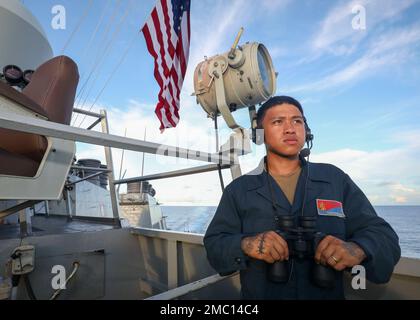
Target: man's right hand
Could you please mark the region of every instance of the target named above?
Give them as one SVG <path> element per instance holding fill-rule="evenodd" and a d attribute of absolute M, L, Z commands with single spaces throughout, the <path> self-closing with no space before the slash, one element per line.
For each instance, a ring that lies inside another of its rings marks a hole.
<path fill-rule="evenodd" d="M 246 237 L 242 239 L 241 243 L 241 247 L 244 253 L 250 257 L 257 259 L 262 260 L 268 263 L 273 263 L 277 261 L 283 261 L 289 259 L 289 252 L 287 242 L 279 235 L 273 231 L 269 231 L 257 235 L 252 237 Z"/>

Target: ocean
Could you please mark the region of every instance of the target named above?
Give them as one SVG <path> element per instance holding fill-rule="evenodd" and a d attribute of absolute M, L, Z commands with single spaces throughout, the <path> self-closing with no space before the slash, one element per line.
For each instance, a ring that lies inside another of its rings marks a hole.
<path fill-rule="evenodd" d="M 409 257 L 420 258 L 420 206 L 374 206 L 378 215 L 386 220 L 394 229 L 397 233 L 400 239 L 400 244 L 402 251 L 402 256 Z M 202 234 L 204 234 L 217 208 L 216 206 L 166 206 L 162 205 L 162 211 L 164 216 L 166 216 L 167 227 L 172 230 Z"/>

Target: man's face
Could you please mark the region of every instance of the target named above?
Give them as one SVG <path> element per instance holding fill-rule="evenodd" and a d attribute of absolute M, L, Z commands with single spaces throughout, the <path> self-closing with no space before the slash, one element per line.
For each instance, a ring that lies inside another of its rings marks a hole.
<path fill-rule="evenodd" d="M 267 110 L 263 119 L 262 123 L 264 131 L 265 141 L 268 150 L 278 155 L 285 157 L 294 157 L 298 155 L 305 143 L 305 137 L 306 135 L 303 117 L 298 108 L 290 104 L 282 104 L 273 107 Z"/>

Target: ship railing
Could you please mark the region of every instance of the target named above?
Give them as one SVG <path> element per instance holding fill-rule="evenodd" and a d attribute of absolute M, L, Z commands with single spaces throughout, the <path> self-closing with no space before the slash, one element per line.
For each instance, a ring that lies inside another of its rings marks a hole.
<path fill-rule="evenodd" d="M 143 280 L 156 289 L 159 293 L 154 295 L 151 290 L 146 300 L 170 300 L 180 298 L 189 294 L 194 294 L 195 292 L 223 281 L 231 281 L 236 282 L 233 278 L 237 276 L 240 272 L 235 272 L 226 276 L 221 276 L 215 273 L 214 269 L 209 265 L 206 259 L 201 259 L 205 257 L 203 239 L 205 235 L 169 230 L 162 230 L 139 227 L 131 227 L 130 233 L 140 238 L 138 243 L 142 244 L 144 239 L 150 239 L 143 243 L 151 240 L 155 243 L 153 245 L 164 249 L 155 257 L 156 252 L 150 251 L 146 245 L 143 254 L 150 254 L 151 264 L 154 265 L 152 260 L 156 258 L 160 261 L 167 261 L 165 266 L 159 265 L 160 271 L 156 270 L 151 271 L 154 274 L 160 274 L 162 279 L 168 283 L 155 283 L 156 280 L 148 279 Z M 197 274 L 190 270 L 185 274 L 184 266 L 187 260 L 189 265 L 193 264 Z M 239 291 L 233 295 L 239 295 Z"/>
<path fill-rule="evenodd" d="M 218 298 L 222 296 L 231 299 L 236 299 L 240 297 L 239 290 L 239 277 L 238 272 L 222 277 L 209 265 L 203 243 L 203 235 L 167 230 L 159 230 L 135 227 L 130 229 L 131 233 L 137 237 L 143 253 L 148 257 L 150 270 L 148 272 L 149 278 L 142 280 L 150 282 L 142 287 L 148 288 L 152 286 L 153 290 L 141 290 L 147 294 L 147 300 L 163 300 L 201 298 L 212 297 Z M 354 274 L 345 271 L 343 284 L 346 299 L 420 299 L 420 259 L 408 257 L 402 257 L 394 269 L 393 275 L 387 284 L 375 284 L 366 280 L 366 288 L 360 287 L 359 278 L 353 278 Z M 353 287 L 354 281 L 358 282 L 359 286 Z M 158 283 L 156 279 L 163 281 Z"/>

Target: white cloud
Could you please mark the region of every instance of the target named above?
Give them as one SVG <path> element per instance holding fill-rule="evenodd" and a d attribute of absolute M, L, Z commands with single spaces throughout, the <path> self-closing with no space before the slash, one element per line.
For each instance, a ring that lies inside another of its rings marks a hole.
<path fill-rule="evenodd" d="M 355 0 L 351 1 L 343 1 L 329 11 L 327 15 L 321 23 L 319 32 L 314 36 L 311 44 L 312 50 L 319 54 L 323 52 L 328 52 L 339 55 L 346 54 L 353 52 L 358 43 L 372 30 L 383 21 L 397 16 L 413 4 L 416 0 L 403 0 L 399 1 L 389 0 Z M 366 10 L 366 16 L 367 26 L 366 30 L 354 30 L 352 26 L 352 19 L 357 15 L 351 11 L 358 5 L 363 6 Z"/>
<path fill-rule="evenodd" d="M 279 58 L 290 55 L 290 49 L 283 46 L 274 46 L 276 47 L 272 47 L 268 48 L 270 55 L 273 60 Z"/>
<path fill-rule="evenodd" d="M 412 188 L 408 188 L 401 184 L 396 184 L 391 187 L 396 191 L 400 191 L 406 193 L 412 193 L 410 194 L 416 193 L 416 190 Z"/>
<path fill-rule="evenodd" d="M 402 196 L 394 196 L 392 197 L 396 203 L 401 204 L 405 204 L 407 202 L 407 198 Z"/>
<path fill-rule="evenodd" d="M 389 70 L 389 67 L 400 64 L 412 57 L 412 52 L 417 49 L 420 39 L 420 24 L 416 24 L 410 27 L 394 30 L 381 35 L 377 40 L 372 42 L 364 55 L 342 69 L 325 76 L 319 80 L 293 87 L 287 88 L 287 92 L 316 91 L 323 90 L 354 83 L 354 81 L 363 79 L 373 74 L 379 70 Z"/>
<path fill-rule="evenodd" d="M 400 203 L 404 200 L 405 204 L 420 204 L 420 178 L 418 174 L 420 171 L 420 164 L 417 162 L 420 155 L 420 131 L 410 131 L 412 132 L 402 133 L 399 139 L 405 143 L 399 147 L 389 150 L 365 151 L 350 149 L 344 149 L 312 155 L 310 159 L 314 162 L 330 163 L 337 166 L 350 175 L 350 176 L 361 188 L 372 202 L 376 204 L 391 204 Z M 410 136 L 411 140 L 404 139 L 403 136 Z"/>

